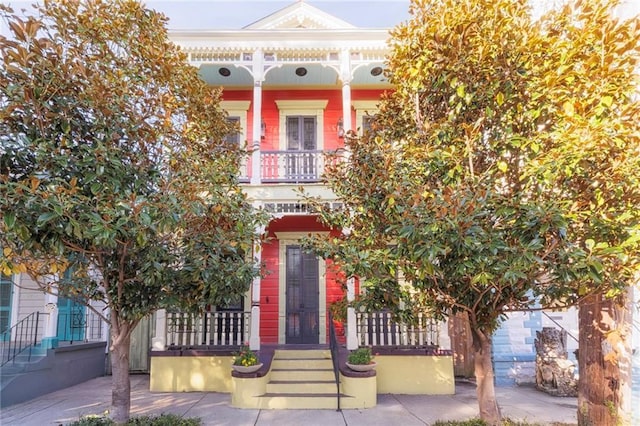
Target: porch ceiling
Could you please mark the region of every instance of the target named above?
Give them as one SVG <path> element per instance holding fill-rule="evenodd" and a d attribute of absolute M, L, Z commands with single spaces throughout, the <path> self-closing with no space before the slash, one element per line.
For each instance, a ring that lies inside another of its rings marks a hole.
<path fill-rule="evenodd" d="M 298 63 L 300 64 L 287 64 L 270 69 L 266 74 L 263 88 L 286 88 L 290 87 L 301 88 L 311 88 L 324 87 L 331 88 L 340 87 L 341 83 L 337 71 L 332 67 L 320 64 Z M 231 64 L 218 64 L 210 63 L 200 65 L 199 72 L 204 81 L 211 86 L 230 88 L 253 88 L 253 78 L 251 74 L 246 68 Z M 383 88 L 389 87 L 389 83 L 383 74 L 376 74 L 379 70 L 385 68 L 382 62 L 359 65 L 353 72 L 353 77 L 350 83 L 352 87 Z"/>

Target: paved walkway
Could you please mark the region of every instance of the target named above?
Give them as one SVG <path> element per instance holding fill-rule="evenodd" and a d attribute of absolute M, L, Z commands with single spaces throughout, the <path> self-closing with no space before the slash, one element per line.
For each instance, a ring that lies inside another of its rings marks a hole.
<path fill-rule="evenodd" d="M 377 407 L 364 410 L 346 410 L 339 412 L 332 410 L 265 410 L 232 408 L 230 395 L 221 393 L 149 393 L 149 376 L 135 375 L 131 378 L 132 388 L 132 416 L 151 414 L 172 413 L 187 417 L 201 417 L 204 425 L 229 426 L 253 425 L 260 426 L 314 425 L 331 426 L 335 425 L 374 426 L 400 425 L 404 426 L 431 425 L 437 420 L 462 420 L 477 417 L 478 411 L 474 385 L 469 383 L 457 383 L 455 396 L 378 395 Z M 51 393 L 27 402 L 7 407 L 0 411 L 0 425 L 5 426 L 38 426 L 67 424 L 83 415 L 104 413 L 109 408 L 111 396 L 111 377 L 101 377 L 67 389 Z M 563 424 L 576 425 L 577 398 L 556 398 L 537 391 L 531 387 L 497 387 L 498 401 L 505 417 L 546 425 Z"/>

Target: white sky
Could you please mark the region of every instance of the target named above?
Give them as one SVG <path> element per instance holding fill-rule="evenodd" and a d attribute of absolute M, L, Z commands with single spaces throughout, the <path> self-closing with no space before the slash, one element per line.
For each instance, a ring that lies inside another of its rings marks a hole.
<path fill-rule="evenodd" d="M 162 12 L 170 18 L 169 29 L 239 29 L 294 3 L 294 0 L 148 0 L 144 3 L 149 7 Z M 305 2 L 358 27 L 369 28 L 390 28 L 407 19 L 410 0 L 305 0 Z"/>

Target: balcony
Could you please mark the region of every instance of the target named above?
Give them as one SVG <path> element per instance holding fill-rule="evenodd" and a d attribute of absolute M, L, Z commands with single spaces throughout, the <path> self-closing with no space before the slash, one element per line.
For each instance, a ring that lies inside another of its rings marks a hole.
<path fill-rule="evenodd" d="M 284 183 L 293 184 L 316 183 L 321 181 L 326 165 L 330 162 L 335 162 L 337 157 L 329 157 L 336 151 L 309 150 L 305 151 L 295 150 L 273 151 L 261 150 L 257 152 L 241 166 L 240 182 L 245 183 L 258 183 L 265 184 Z M 259 154 L 259 183 L 252 179 L 252 161 L 258 156 L 255 154 Z"/>

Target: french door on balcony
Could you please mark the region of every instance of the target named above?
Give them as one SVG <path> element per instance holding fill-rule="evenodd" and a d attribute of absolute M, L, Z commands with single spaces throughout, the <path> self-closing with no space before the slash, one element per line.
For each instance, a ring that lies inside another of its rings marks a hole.
<path fill-rule="evenodd" d="M 317 141 L 316 116 L 287 116 L 286 123 L 287 146 L 286 163 L 286 180 L 302 181 L 315 180 L 318 178 L 317 165 Z"/>
<path fill-rule="evenodd" d="M 304 252 L 300 245 L 289 245 L 286 250 L 286 344 L 319 344 L 319 283 L 318 272 L 319 266 L 317 256 Z"/>

